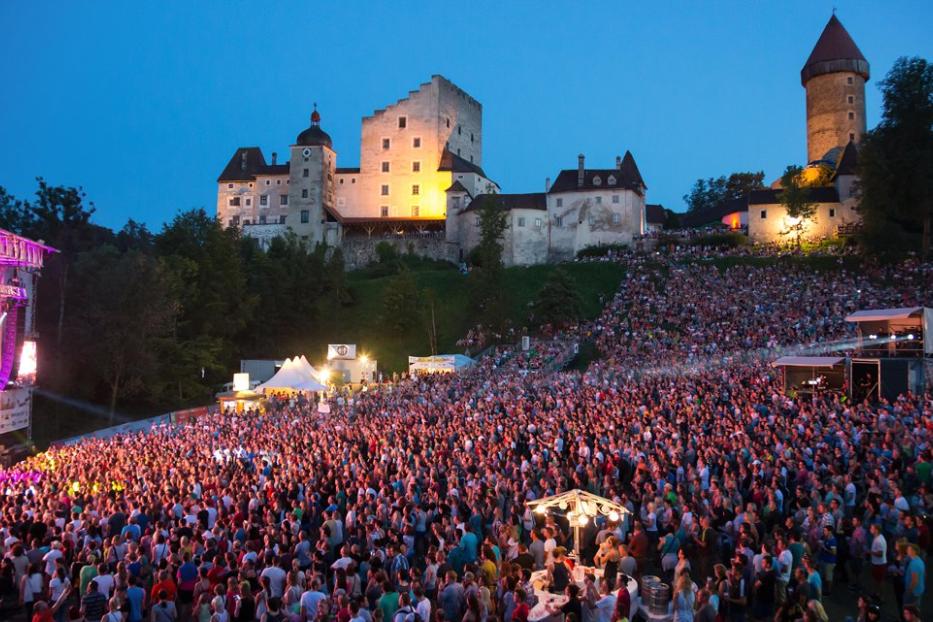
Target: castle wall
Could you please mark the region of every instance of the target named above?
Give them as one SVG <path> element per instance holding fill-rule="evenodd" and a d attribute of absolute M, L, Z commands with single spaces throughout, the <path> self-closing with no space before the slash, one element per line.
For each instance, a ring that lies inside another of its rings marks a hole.
<path fill-rule="evenodd" d="M 813 77 L 806 84 L 807 140 L 808 161 L 821 159 L 827 152 L 836 147 L 843 148 L 851 139 L 858 143 L 866 130 L 865 93 L 865 81 L 862 76 L 853 72 L 834 72 Z"/>
<path fill-rule="evenodd" d="M 645 233 L 645 198 L 630 190 L 608 188 L 601 191 L 566 192 L 548 195 L 547 199 L 549 219 L 551 224 L 550 234 L 549 257 L 552 262 L 573 259 L 578 252 L 586 247 L 613 244 L 631 244 L 634 236 Z"/>
<path fill-rule="evenodd" d="M 376 248 L 379 243 L 386 242 L 396 249 L 399 254 L 405 254 L 411 252 L 418 256 L 443 261 L 457 262 L 458 246 L 450 243 L 445 240 L 442 233 L 423 236 L 392 236 L 388 237 L 357 235 L 344 235 L 340 245 L 344 257 L 346 269 L 350 270 L 362 268 L 378 260 Z"/>
<path fill-rule="evenodd" d="M 280 223 L 282 217 L 287 216 L 287 205 L 282 205 L 280 196 L 288 194 L 289 182 L 287 174 L 274 176 L 260 176 L 254 181 L 230 182 L 218 182 L 217 215 L 224 227 L 231 226 L 235 223 L 239 226 L 247 224 L 267 224 Z M 231 199 L 237 199 L 240 205 L 231 205 Z M 262 205 L 264 195 L 266 204 Z"/>
<path fill-rule="evenodd" d="M 749 206 L 748 219 L 748 234 L 750 239 L 755 242 L 786 244 L 793 243 L 797 238 L 794 233 L 785 234 L 791 222 L 784 207 L 779 204 L 759 204 Z M 811 241 L 816 241 L 837 236 L 839 226 L 858 222 L 860 218 L 855 210 L 856 202 L 853 198 L 839 203 L 821 203 L 817 205 L 815 218 L 809 221 L 800 239 Z"/>

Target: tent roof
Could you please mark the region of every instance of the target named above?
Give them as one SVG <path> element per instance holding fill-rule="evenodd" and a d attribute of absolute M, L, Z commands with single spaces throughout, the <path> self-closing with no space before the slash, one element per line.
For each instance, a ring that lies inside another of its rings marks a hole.
<path fill-rule="evenodd" d="M 905 319 L 919 314 L 923 311 L 923 307 L 909 307 L 905 308 L 880 309 L 872 310 L 861 310 L 847 316 L 845 320 L 851 322 L 878 321 L 884 321 L 896 319 Z"/>
<path fill-rule="evenodd" d="M 319 391 L 326 390 L 326 386 L 319 382 L 316 377 L 317 373 L 304 357 L 297 357 L 286 359 L 279 371 L 270 379 L 256 388 L 257 392 L 268 389 L 286 389 L 304 391 Z"/>
<path fill-rule="evenodd" d="M 832 367 L 844 361 L 844 357 L 790 356 L 784 356 L 773 362 L 771 366 L 776 367 L 791 366 L 798 367 Z"/>

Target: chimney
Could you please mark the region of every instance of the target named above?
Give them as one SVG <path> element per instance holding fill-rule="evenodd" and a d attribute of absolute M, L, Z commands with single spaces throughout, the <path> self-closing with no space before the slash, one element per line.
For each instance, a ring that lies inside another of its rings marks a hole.
<path fill-rule="evenodd" d="M 550 177 L 546 177 L 545 184 L 545 193 L 547 193 L 549 191 L 551 183 Z"/>
<path fill-rule="evenodd" d="M 246 171 L 247 169 L 247 154 L 244 150 L 241 154 L 241 170 Z"/>
<path fill-rule="evenodd" d="M 621 170 L 622 160 L 622 159 L 620 156 L 616 156 L 616 169 Z"/>
<path fill-rule="evenodd" d="M 585 167 L 584 163 L 585 161 L 585 157 L 582 153 L 578 155 L 578 170 L 577 183 L 578 187 L 583 187 L 584 183 L 585 173 Z"/>
<path fill-rule="evenodd" d="M 272 165 L 276 165 L 277 163 L 277 152 L 272 152 L 271 157 L 271 163 Z"/>

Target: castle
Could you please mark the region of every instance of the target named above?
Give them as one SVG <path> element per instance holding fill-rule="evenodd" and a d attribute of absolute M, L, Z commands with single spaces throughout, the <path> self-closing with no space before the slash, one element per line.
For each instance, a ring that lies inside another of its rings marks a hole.
<path fill-rule="evenodd" d="M 504 194 L 482 168 L 482 105 L 446 78 L 436 75 L 406 97 L 362 119 L 359 168 L 339 168 L 331 137 L 321 128 L 321 116 L 315 106 L 308 128 L 297 135 L 286 162 L 279 164 L 275 152 L 268 163 L 259 147 L 239 147 L 218 178 L 217 215 L 223 225 L 238 228 L 265 247 L 276 237 L 291 232 L 305 243 L 341 247 L 349 265 L 362 265 L 373 259 L 375 243 L 383 240 L 413 248 L 420 254 L 460 262 L 478 242 L 478 206 L 486 199 L 508 212 L 503 258 L 505 265 L 523 265 L 568 259 L 587 246 L 602 244 L 627 244 L 646 231 L 645 183 L 630 151 L 617 158 L 613 168 L 586 169 L 584 155 L 578 156 L 577 168 L 562 170 L 542 193 Z"/>

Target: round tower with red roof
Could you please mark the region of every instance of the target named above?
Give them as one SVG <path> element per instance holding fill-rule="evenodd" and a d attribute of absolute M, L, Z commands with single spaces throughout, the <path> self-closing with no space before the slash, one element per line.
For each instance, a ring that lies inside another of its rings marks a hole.
<path fill-rule="evenodd" d="M 837 17 L 833 14 L 801 71 L 801 81 L 806 90 L 807 114 L 807 138 L 808 162 L 825 159 L 836 161 L 849 142 L 858 143 L 866 129 L 865 100 L 865 84 L 870 76 L 868 62 Z"/>

